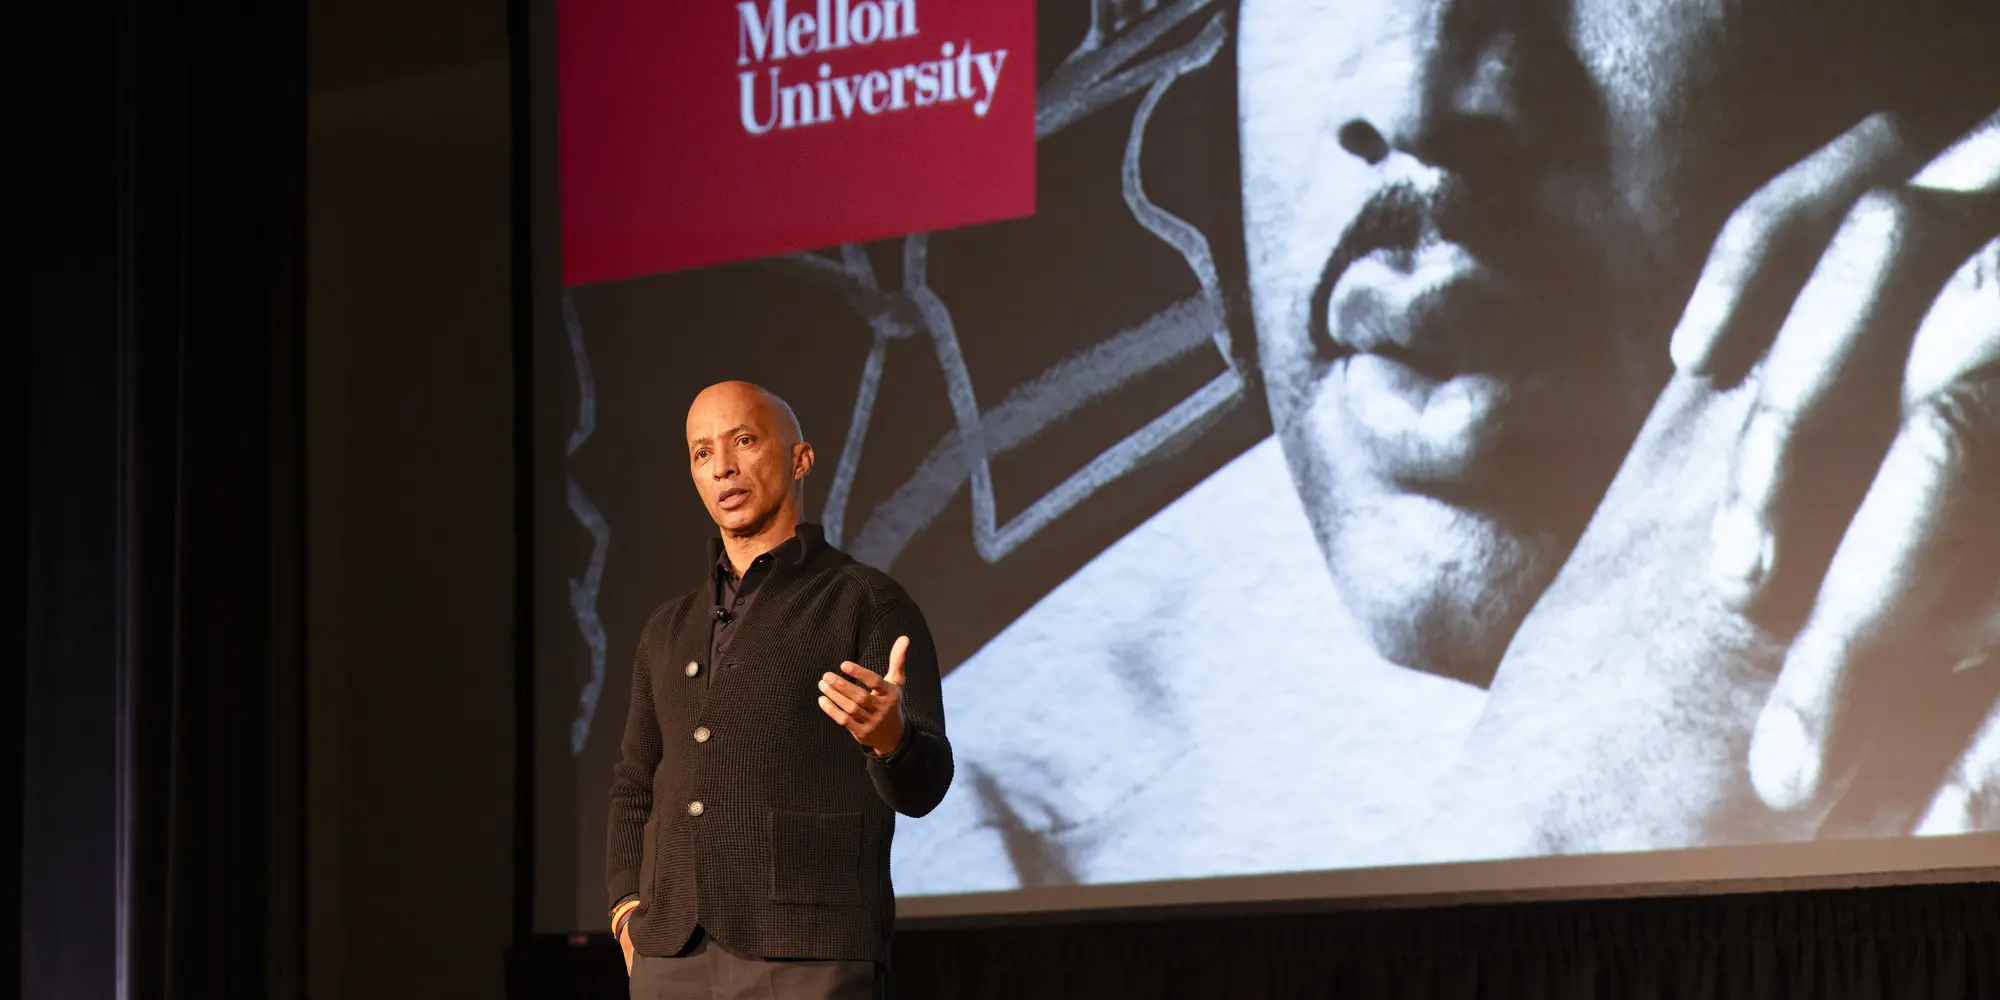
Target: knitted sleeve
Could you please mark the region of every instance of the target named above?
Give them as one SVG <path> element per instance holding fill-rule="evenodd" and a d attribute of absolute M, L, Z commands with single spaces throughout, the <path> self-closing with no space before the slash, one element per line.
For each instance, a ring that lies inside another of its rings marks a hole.
<path fill-rule="evenodd" d="M 861 665 L 878 673 L 887 673 L 890 650 L 898 637 L 907 635 L 911 642 L 904 661 L 905 678 L 902 698 L 906 727 L 902 743 L 888 756 L 879 756 L 863 748 L 872 782 L 883 801 L 898 812 L 914 817 L 924 816 L 939 804 L 949 787 L 954 769 L 952 750 L 945 731 L 944 708 L 935 646 L 920 609 L 899 587 L 878 585 L 874 589 L 871 619 L 861 642 Z"/>
<path fill-rule="evenodd" d="M 652 779 L 662 755 L 662 743 L 651 694 L 649 652 L 656 645 L 664 617 L 664 608 L 654 614 L 641 634 L 633 668 L 631 696 L 621 747 L 621 757 L 614 770 L 607 830 L 606 873 L 605 883 L 612 906 L 628 895 L 640 892 L 639 879 L 642 856 L 643 831 L 652 809 Z"/>

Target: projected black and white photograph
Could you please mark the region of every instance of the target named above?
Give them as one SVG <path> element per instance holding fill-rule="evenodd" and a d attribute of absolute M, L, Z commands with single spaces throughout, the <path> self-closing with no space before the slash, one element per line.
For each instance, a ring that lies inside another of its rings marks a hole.
<path fill-rule="evenodd" d="M 658 603 L 701 582 L 702 562 L 664 562 L 673 512 L 692 510 L 679 435 L 687 399 L 717 377 L 754 380 L 790 401 L 820 459 L 806 484 L 809 518 L 854 559 L 894 574 L 923 605 L 937 642 L 956 777 L 941 807 L 896 827 L 893 881 L 900 897 L 1829 840 L 1940 837 L 2000 829 L 2000 38 L 1953 30 L 1953 18 L 1887 4 L 1099 1 L 1038 5 L 1033 217 L 565 289 L 538 375 L 542 553 L 540 654 L 558 673 L 573 788 L 578 912 L 601 910 L 603 814 L 638 629 Z"/>
<path fill-rule="evenodd" d="M 2000 1 L 1940 0 L 123 0 L 38 7 L 31 54 L 31 334 L 14 354 L 22 581 L 12 708 L 22 998 L 384 1000 L 2000 1000 Z"/>

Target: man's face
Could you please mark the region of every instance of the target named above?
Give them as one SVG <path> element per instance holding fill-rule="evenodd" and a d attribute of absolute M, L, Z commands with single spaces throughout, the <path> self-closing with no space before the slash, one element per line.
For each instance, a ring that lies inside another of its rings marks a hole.
<path fill-rule="evenodd" d="M 1343 599 L 1385 657 L 1405 665 L 1484 682 L 1519 622 L 1562 564 L 1669 374 L 1668 338 L 1720 222 L 1757 186 L 1865 114 L 1833 81 L 1839 68 L 1807 19 L 1820 5 L 1748 4 L 1711 0 L 1594 0 L 1461 3 L 1245 0 L 1239 24 L 1239 112 L 1248 272 L 1260 360 L 1276 431 Z"/>
<path fill-rule="evenodd" d="M 795 495 L 794 482 L 810 468 L 810 449 L 800 443 L 790 422 L 759 388 L 743 383 L 723 383 L 703 391 L 690 407 L 686 428 L 692 479 L 713 520 L 726 535 L 751 536 L 758 534 Z"/>

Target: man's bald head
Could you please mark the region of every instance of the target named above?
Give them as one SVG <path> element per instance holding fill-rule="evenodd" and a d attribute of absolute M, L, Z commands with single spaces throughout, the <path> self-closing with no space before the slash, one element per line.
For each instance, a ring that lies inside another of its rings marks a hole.
<path fill-rule="evenodd" d="M 781 429 L 787 433 L 786 444 L 794 444 L 804 441 L 801 425 L 789 404 L 770 390 L 751 382 L 733 380 L 712 384 L 697 395 L 690 408 L 690 420 L 703 405 L 751 406 L 764 409 L 773 429 Z"/>
<path fill-rule="evenodd" d="M 706 507 L 726 536 L 751 537 L 773 532 L 788 538 L 803 515 L 803 480 L 814 460 L 793 409 L 773 392 L 750 382 L 731 381 L 714 384 L 699 393 L 689 408 L 686 427 L 692 477 Z"/>

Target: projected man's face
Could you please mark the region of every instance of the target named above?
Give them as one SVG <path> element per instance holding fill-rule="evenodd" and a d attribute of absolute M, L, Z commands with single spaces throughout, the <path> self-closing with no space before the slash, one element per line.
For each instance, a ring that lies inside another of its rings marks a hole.
<path fill-rule="evenodd" d="M 1758 185 L 1858 118 L 1861 110 L 1827 96 L 1808 61 L 1833 59 L 1792 5 L 1647 0 L 1493 3 L 1245 0 L 1239 24 L 1239 114 L 1249 275 L 1261 366 L 1277 433 L 1344 601 L 1384 655 L 1405 665 L 1482 681 L 1582 530 L 1671 369 L 1667 340 L 1721 220 Z M 1758 98 L 1781 76 L 1787 93 L 1812 95 L 1811 109 Z"/>

